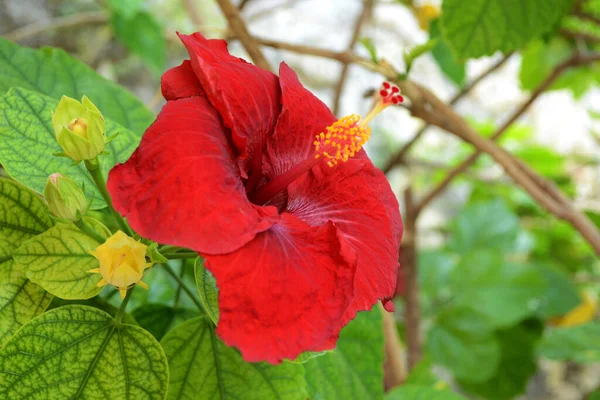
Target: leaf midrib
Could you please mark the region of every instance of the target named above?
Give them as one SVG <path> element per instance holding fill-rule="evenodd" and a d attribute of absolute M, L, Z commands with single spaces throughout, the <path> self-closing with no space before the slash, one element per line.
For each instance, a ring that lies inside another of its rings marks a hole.
<path fill-rule="evenodd" d="M 90 366 L 87 370 L 81 383 L 78 390 L 74 396 L 75 399 L 79 398 L 86 386 L 98 362 L 110 340 L 117 326 L 113 320 L 109 320 L 106 326 L 111 328 L 98 349 L 92 362 Z"/>

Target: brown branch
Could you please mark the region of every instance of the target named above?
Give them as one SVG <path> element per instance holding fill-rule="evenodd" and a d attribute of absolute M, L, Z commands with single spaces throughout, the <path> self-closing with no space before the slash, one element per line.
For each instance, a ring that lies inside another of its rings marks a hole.
<path fill-rule="evenodd" d="M 249 0 L 242 0 L 239 5 L 238 8 L 239 11 L 241 12 L 249 2 Z"/>
<path fill-rule="evenodd" d="M 56 18 L 45 24 L 39 24 L 37 23 L 24 26 L 6 34 L 3 36 L 7 39 L 14 42 L 19 42 L 34 37 L 38 36 L 43 33 L 54 30 L 61 29 L 79 27 L 89 25 L 100 25 L 108 22 L 109 18 L 108 14 L 105 12 L 85 12 Z"/>
<path fill-rule="evenodd" d="M 335 51 L 302 45 L 292 44 L 255 36 L 254 38 L 256 42 L 262 45 L 276 49 L 290 51 L 295 53 L 315 56 L 325 58 L 336 60 L 342 63 L 349 63 L 356 62 L 361 59 L 348 51 L 337 52 Z"/>
<path fill-rule="evenodd" d="M 422 346 L 420 334 L 420 315 L 417 266 L 416 253 L 416 224 L 417 216 L 414 212 L 414 207 L 412 191 L 410 187 L 404 192 L 405 211 L 403 216 L 404 228 L 403 238 L 400 249 L 400 265 L 404 272 L 405 297 L 405 316 L 406 338 L 408 350 L 408 361 L 409 369 L 413 368 L 421 357 Z"/>
<path fill-rule="evenodd" d="M 255 64 L 260 67 L 266 70 L 271 70 L 270 64 L 265 57 L 260 47 L 255 39 L 250 34 L 236 6 L 229 0 L 216 0 L 221 10 L 228 21 L 230 28 L 240 41 Z"/>
<path fill-rule="evenodd" d="M 563 36 L 575 40 L 582 40 L 587 41 L 593 43 L 600 43 L 600 36 L 595 35 L 590 33 L 582 32 L 576 32 L 565 29 L 560 29 L 559 33 Z"/>
<path fill-rule="evenodd" d="M 347 48 L 347 50 L 351 52 L 359 38 L 362 27 L 364 25 L 372 11 L 374 4 L 374 0 L 364 0 L 363 8 L 355 24 L 350 42 Z M 335 88 L 333 110 L 334 115 L 338 115 L 339 111 L 342 94 L 349 70 L 350 64 L 344 63 L 342 66 L 342 70 L 338 81 Z"/>
<path fill-rule="evenodd" d="M 592 22 L 597 25 L 600 25 L 600 18 L 582 11 L 575 11 L 573 15 L 583 20 Z"/>
<path fill-rule="evenodd" d="M 410 101 L 410 109 L 412 114 L 455 135 L 465 141 L 471 144 L 480 151 L 490 154 L 494 159 L 516 183 L 523 187 L 531 197 L 551 213 L 569 222 L 592 246 L 600 255 L 600 231 L 585 215 L 574 209 L 570 202 L 556 188 L 552 191 L 561 195 L 560 205 L 548 197 L 548 187 L 554 187 L 509 153 L 497 146 L 494 142 L 483 137 L 468 124 L 465 119 L 456 113 L 429 90 L 413 82 L 405 80 L 398 80 L 399 74 L 392 66 L 383 60 L 376 64 L 366 59 L 357 56 L 349 52 L 338 52 L 306 46 L 291 45 L 270 40 L 259 40 L 262 44 L 273 47 L 337 60 L 341 62 L 354 62 L 368 69 L 379 73 L 388 79 L 395 82 Z M 596 54 L 581 56 L 581 64 L 597 61 L 600 57 Z"/>
<path fill-rule="evenodd" d="M 413 107 L 413 114 L 452 133 L 475 146 L 479 152 L 485 152 L 492 156 L 496 162 L 502 166 L 507 174 L 517 183 L 525 189 L 530 196 L 551 213 L 567 221 L 580 232 L 595 250 L 600 255 L 600 231 L 586 216 L 574 208 L 571 203 L 552 183 L 545 180 L 524 164 L 503 149 L 494 144 L 494 142 L 481 136 L 461 117 L 449 108 L 434 95 L 423 87 L 415 89 L 421 91 L 422 102 Z M 578 56 L 577 61 L 572 61 L 575 66 L 600 60 L 600 54 Z M 503 127 L 508 125 L 509 120 Z"/>
<path fill-rule="evenodd" d="M 498 140 L 519 117 L 523 115 L 538 97 L 544 92 L 561 76 L 563 72 L 572 67 L 589 63 L 595 60 L 595 58 L 583 57 L 579 53 L 575 53 L 574 55 L 556 67 L 548 77 L 534 90 L 529 98 L 518 109 L 514 111 L 510 118 L 501 125 L 492 135 L 490 139 L 494 141 Z M 478 158 L 483 152 L 479 148 L 460 164 L 450 171 L 446 177 L 434 188 L 427 194 L 422 199 L 416 207 L 416 213 L 419 214 L 427 205 L 447 188 L 454 178 L 462 173 L 475 163 Z"/>
<path fill-rule="evenodd" d="M 504 65 L 512 55 L 512 52 L 507 54 L 500 60 L 494 64 L 474 79 L 468 84 L 450 100 L 449 105 L 452 106 L 472 91 L 472 89 L 488 76 Z M 403 159 L 411 148 L 423 135 L 430 126 L 429 124 L 425 124 L 413 137 L 409 142 L 408 142 L 394 154 L 390 158 L 382 169 L 383 172 L 387 174 L 393 167 L 401 163 Z"/>

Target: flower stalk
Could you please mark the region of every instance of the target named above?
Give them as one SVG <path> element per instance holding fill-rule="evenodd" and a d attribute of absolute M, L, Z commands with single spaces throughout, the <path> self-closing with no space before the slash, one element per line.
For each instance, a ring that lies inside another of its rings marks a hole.
<path fill-rule="evenodd" d="M 131 287 L 127 292 L 120 306 L 120 307 L 115 316 L 115 324 L 120 325 L 122 321 L 128 303 L 131 297 L 134 287 Z"/>
<path fill-rule="evenodd" d="M 100 243 L 105 243 L 103 242 L 107 239 L 101 235 L 90 227 L 84 220 L 85 219 L 81 219 L 77 221 L 74 221 L 74 223 L 81 231 Z"/>
<path fill-rule="evenodd" d="M 95 159 L 85 161 L 86 168 L 106 203 L 111 214 L 121 230 L 122 230 L 130 236 L 134 236 L 134 233 L 127 223 L 114 208 L 112 203 L 112 199 L 106 188 L 106 183 L 102 175 L 100 165 L 98 158 L 93 158 Z"/>

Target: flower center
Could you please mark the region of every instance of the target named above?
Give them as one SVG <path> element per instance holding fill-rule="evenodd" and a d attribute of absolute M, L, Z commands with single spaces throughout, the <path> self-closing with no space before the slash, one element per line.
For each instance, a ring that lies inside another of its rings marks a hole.
<path fill-rule="evenodd" d="M 86 118 L 75 118 L 69 123 L 68 128 L 71 131 L 75 134 L 84 138 L 87 138 L 87 130 L 88 122 Z"/>
<path fill-rule="evenodd" d="M 333 167 L 340 162 L 346 162 L 357 154 L 369 139 L 372 131 L 368 126 L 369 122 L 379 113 L 391 105 L 396 105 L 404 101 L 398 87 L 388 82 L 384 82 L 376 96 L 376 104 L 362 121 L 359 116 L 354 114 L 341 118 L 328 127 L 322 132 L 316 135 L 313 144 L 315 148 L 314 156 L 307 159 L 294 166 L 287 171 L 260 187 L 250 197 L 253 203 L 259 205 L 265 205 L 290 184 L 321 162 L 326 162 L 329 167 Z"/>

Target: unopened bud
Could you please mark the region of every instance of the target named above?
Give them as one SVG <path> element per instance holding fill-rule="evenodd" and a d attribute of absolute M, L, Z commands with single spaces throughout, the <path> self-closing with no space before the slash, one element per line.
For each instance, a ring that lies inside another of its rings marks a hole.
<path fill-rule="evenodd" d="M 64 95 L 52 117 L 54 129 L 57 141 L 62 148 L 65 155 L 77 162 L 85 160 L 90 160 L 94 158 L 104 150 L 107 139 L 104 119 L 99 110 L 85 95 L 81 103 Z"/>
<path fill-rule="evenodd" d="M 44 191 L 44 196 L 50 210 L 54 216 L 60 220 L 65 221 L 72 222 L 80 220 L 87 210 L 88 206 L 88 202 L 83 192 L 77 183 L 71 179 L 60 174 L 56 173 L 51 175 L 48 179 Z"/>
<path fill-rule="evenodd" d="M 108 239 L 94 251 L 88 251 L 99 261 L 99 267 L 88 271 L 91 273 L 96 273 L 101 274 L 102 278 L 97 285 L 101 287 L 108 284 L 112 285 L 119 290 L 122 298 L 126 295 L 127 289 L 137 284 L 146 289 L 149 287 L 142 281 L 145 269 L 150 266 L 145 257 L 147 246 L 126 235 L 123 231 L 118 231 Z"/>

